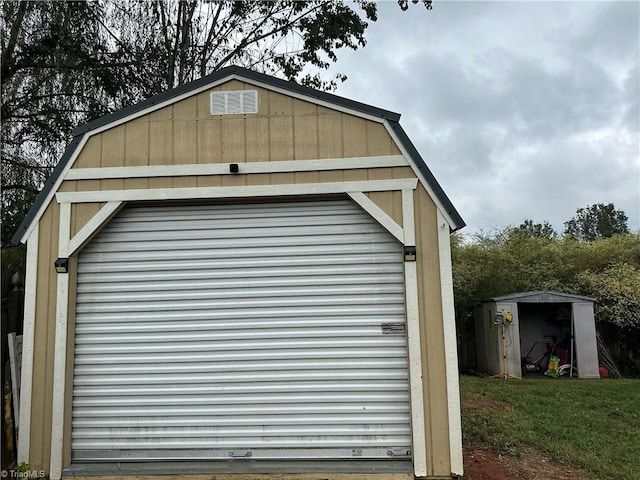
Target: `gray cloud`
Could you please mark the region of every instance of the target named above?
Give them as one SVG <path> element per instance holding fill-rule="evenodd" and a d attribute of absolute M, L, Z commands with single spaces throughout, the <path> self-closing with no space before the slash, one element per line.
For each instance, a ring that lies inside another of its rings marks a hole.
<path fill-rule="evenodd" d="M 638 47 L 640 40 L 640 6 L 629 2 L 608 3 L 566 2 L 555 3 L 523 2 L 445 2 L 436 4 L 433 13 L 411 8 L 407 16 L 393 4 L 381 4 L 380 19 L 368 32 L 369 44 L 365 49 L 341 56 L 336 70 L 346 72 L 350 79 L 338 89 L 339 94 L 402 113 L 401 123 L 468 224 L 469 233 L 488 227 L 520 223 L 526 218 L 551 221 L 559 231 L 579 208 L 589 204 L 613 202 L 627 213 L 631 229 L 640 229 L 640 167 Z"/>
<path fill-rule="evenodd" d="M 622 113 L 622 126 L 633 132 L 640 132 L 640 68 L 638 62 L 632 67 L 630 68 L 626 76 L 624 83 L 625 92 L 624 97 L 624 105 Z"/>
<path fill-rule="evenodd" d="M 640 13 L 640 2 L 611 1 L 613 2 L 601 2 L 598 6 L 597 15 L 592 16 L 584 27 L 578 31 L 570 32 L 567 42 L 560 45 L 565 49 L 567 55 L 584 55 L 597 58 L 608 63 L 616 62 L 638 61 L 638 51 L 640 44 L 638 33 Z"/>

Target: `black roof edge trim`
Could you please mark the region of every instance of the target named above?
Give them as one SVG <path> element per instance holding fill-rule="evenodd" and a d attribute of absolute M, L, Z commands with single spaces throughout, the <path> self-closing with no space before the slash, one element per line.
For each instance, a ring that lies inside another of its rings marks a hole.
<path fill-rule="evenodd" d="M 15 245 L 20 243 L 23 236 L 31 223 L 35 218 L 38 212 L 52 189 L 65 168 L 71 157 L 77 148 L 83 136 L 75 136 L 67 146 L 63 155 L 52 171 L 44 185 L 42 190 L 38 194 L 27 214 L 19 226 L 11 239 L 11 243 Z"/>
<path fill-rule="evenodd" d="M 450 200 L 434 176 L 424 160 L 402 127 L 398 122 L 389 122 L 392 129 L 406 150 L 409 155 L 414 161 L 429 186 L 433 191 L 437 198 L 441 203 L 446 212 L 454 223 L 451 227 L 451 233 L 463 228 L 466 224 L 463 219 Z"/>
<path fill-rule="evenodd" d="M 151 107 L 230 76 L 235 75 L 270 86 L 326 102 L 364 114 L 387 120 L 403 145 L 453 222 L 451 232 L 464 228 L 465 223 L 427 166 L 423 159 L 398 122 L 400 118 L 400 114 L 295 83 L 237 66 L 229 66 L 192 82 L 177 87 L 130 106 L 77 127 L 72 132 L 73 138 L 25 217 L 10 241 L 14 244 L 18 244 L 34 219 L 77 148 L 84 134 L 101 127 L 110 124 Z"/>
<path fill-rule="evenodd" d="M 76 127 L 72 132 L 73 136 L 80 135 L 154 106 L 179 96 L 235 74 L 273 87 L 279 88 L 357 111 L 361 113 L 394 121 L 399 121 L 400 114 L 359 102 L 333 94 L 304 86 L 292 81 L 285 80 L 237 66 L 229 66 L 189 83 L 181 85 L 110 114 Z"/>

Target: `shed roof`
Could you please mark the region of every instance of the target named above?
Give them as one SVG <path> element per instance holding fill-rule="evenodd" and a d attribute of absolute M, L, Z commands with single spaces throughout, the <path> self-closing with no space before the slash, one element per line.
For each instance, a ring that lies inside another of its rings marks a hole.
<path fill-rule="evenodd" d="M 551 291 L 532 291 L 526 292 L 516 293 L 504 296 L 490 298 L 482 300 L 482 303 L 505 302 L 528 303 L 571 303 L 594 302 L 597 300 L 591 297 L 581 296 Z"/>
<path fill-rule="evenodd" d="M 70 167 L 77 149 L 85 135 L 91 135 L 148 111 L 165 106 L 169 103 L 175 102 L 196 94 L 206 89 L 233 79 L 255 84 L 265 88 L 296 96 L 310 102 L 336 108 L 355 115 L 377 118 L 387 123 L 433 193 L 451 222 L 451 229 L 455 231 L 465 226 L 465 222 L 455 208 L 433 175 L 423 159 L 399 123 L 400 114 L 288 81 L 237 66 L 229 66 L 194 81 L 161 93 L 132 106 L 127 107 L 77 127 L 72 132 L 73 138 L 21 224 L 12 238 L 13 243 L 25 242 L 31 225 L 39 220 L 42 208 L 44 208 L 62 180 L 63 173 Z"/>

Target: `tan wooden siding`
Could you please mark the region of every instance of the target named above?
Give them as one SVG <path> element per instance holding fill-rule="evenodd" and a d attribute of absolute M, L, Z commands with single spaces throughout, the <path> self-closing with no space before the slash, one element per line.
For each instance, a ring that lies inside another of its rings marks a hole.
<path fill-rule="evenodd" d="M 58 241 L 59 209 L 57 204 L 53 203 L 47 209 L 41 219 L 39 225 L 38 272 L 36 292 L 32 292 L 36 297 L 32 391 L 30 449 L 29 462 L 32 468 L 37 470 L 47 469 L 49 465 L 51 442 L 51 427 L 53 384 L 53 368 L 57 279 L 53 264 L 58 254 Z"/>
<path fill-rule="evenodd" d="M 451 474 L 450 461 L 448 415 L 448 406 L 441 288 L 440 280 L 437 220 L 437 211 L 435 205 L 423 187 L 419 184 L 414 194 L 416 227 L 416 246 L 419 257 L 418 270 L 419 303 L 425 408 L 428 475 L 437 476 Z"/>
<path fill-rule="evenodd" d="M 99 135 L 94 135 L 88 139 L 79 153 L 73 165 L 73 168 L 91 168 L 100 166 L 100 158 L 102 147 L 102 137 Z"/>
<path fill-rule="evenodd" d="M 73 238 L 86 224 L 104 205 L 104 203 L 93 203 L 91 204 L 76 204 L 71 206 L 71 233 L 70 238 Z M 93 186 L 99 185 L 99 181 L 90 181 Z M 91 188 L 91 185 L 87 186 Z M 77 191 L 76 189 L 71 191 Z"/>
<path fill-rule="evenodd" d="M 213 89 L 191 97 L 90 137 L 72 168 L 86 168 L 207 163 L 239 163 L 249 161 L 269 161 L 366 156 L 397 155 L 400 151 L 382 124 L 319 106 L 274 92 L 235 81 L 231 81 Z M 209 115 L 209 95 L 212 90 L 227 90 L 231 89 L 256 89 L 259 93 L 259 109 L 256 115 Z"/>
<path fill-rule="evenodd" d="M 124 144 L 124 149 L 126 153 L 124 160 L 124 166 L 147 166 L 150 153 L 150 123 L 147 117 L 146 121 L 132 122 L 126 125 L 125 129 Z"/>
<path fill-rule="evenodd" d="M 96 135 L 88 139 L 73 168 L 85 168 L 256 161 L 304 160 L 318 158 L 340 158 L 363 156 L 398 155 L 400 151 L 381 124 L 359 118 L 259 88 L 259 110 L 257 115 L 213 116 L 209 115 L 209 92 L 205 92 Z M 428 475 L 450 475 L 444 345 L 436 221 L 436 206 L 420 184 L 415 192 L 416 238 L 418 251 L 419 305 L 421 328 L 427 436 Z M 52 266 L 58 252 L 59 205 L 53 200 L 40 220 L 34 350 L 33 391 L 31 413 L 31 445 L 29 461 L 33 470 L 48 470 L 50 464 L 53 366 L 56 302 L 56 275 Z M 58 190 L 67 192 L 132 189 L 261 185 L 415 178 L 411 167 L 382 168 L 276 173 L 64 181 Z M 69 334 L 63 456 L 65 467 L 70 463 L 70 425 L 74 321 L 75 273 L 70 278 Z M 402 197 L 400 192 L 375 192 L 368 197 L 402 226 Z M 104 204 L 89 203 L 72 206 L 71 235 L 75 235 L 99 210 Z M 218 89 L 255 88 L 235 81 L 222 85 Z M 75 256 L 72 260 L 72 271 L 77 263 Z"/>
<path fill-rule="evenodd" d="M 419 304 L 420 309 L 427 437 L 429 475 L 444 475 L 450 471 L 448 443 L 441 440 L 448 437 L 447 406 L 444 347 L 439 274 L 436 207 L 424 189 L 419 185 L 415 193 L 416 211 L 416 237 L 419 254 L 418 271 L 420 297 Z M 32 439 L 30 461 L 32 465 L 46 470 L 49 466 L 55 313 L 56 279 L 52 266 L 57 254 L 58 222 L 58 206 L 54 202 L 47 210 L 40 223 L 42 239 L 40 243 L 36 327 L 34 370 L 34 391 L 32 409 Z M 402 178 L 413 174 L 408 167 L 398 168 L 355 171 L 336 171 L 201 177 L 188 179 L 202 185 L 227 184 L 231 181 L 240 181 L 244 184 L 255 185 L 312 181 L 338 181 L 356 179 Z M 401 224 L 401 197 L 399 192 L 370 193 L 370 198 Z M 79 204 L 73 208 L 74 221 L 72 227 L 75 234 L 97 211 L 102 204 Z M 73 342 L 69 341 L 68 357 L 66 411 L 70 413 L 71 405 Z M 66 415 L 64 454 L 65 466 L 70 460 L 70 415 Z M 65 190 L 84 189 L 82 185 L 94 189 L 97 181 L 74 181 Z M 184 178 L 149 179 L 148 183 L 160 182 L 167 186 L 173 186 Z M 69 339 L 73 338 L 74 308 L 71 300 L 69 321 Z M 71 277 L 71 293 L 75 292 L 75 281 Z M 147 178 L 134 180 L 147 182 Z"/>
<path fill-rule="evenodd" d="M 400 192 L 371 192 L 366 194 L 369 198 L 371 200 L 397 223 L 399 226 L 403 227 L 402 206 L 402 198 Z"/>

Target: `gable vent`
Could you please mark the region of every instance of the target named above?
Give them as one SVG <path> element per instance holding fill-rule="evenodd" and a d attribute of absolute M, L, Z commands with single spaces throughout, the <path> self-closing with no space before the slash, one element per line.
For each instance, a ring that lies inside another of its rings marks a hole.
<path fill-rule="evenodd" d="M 210 109 L 212 115 L 233 114 L 252 114 L 257 113 L 258 103 L 257 91 L 251 90 L 242 90 L 238 91 L 228 91 L 212 92 L 210 99 Z"/>

